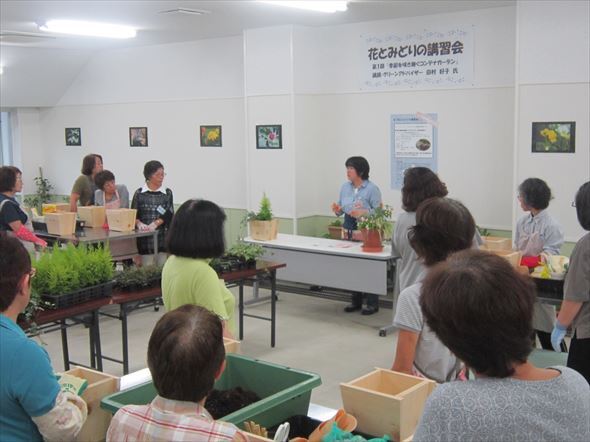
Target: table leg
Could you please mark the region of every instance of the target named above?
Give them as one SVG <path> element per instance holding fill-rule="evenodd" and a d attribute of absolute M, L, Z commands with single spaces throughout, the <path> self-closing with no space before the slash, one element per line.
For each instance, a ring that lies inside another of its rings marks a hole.
<path fill-rule="evenodd" d="M 67 335 L 66 320 L 64 319 L 65 320 L 60 320 L 61 329 L 60 327 L 62 342 L 62 347 L 64 363 L 64 371 L 66 371 L 70 369 L 69 357 L 68 342 Z"/>
<path fill-rule="evenodd" d="M 103 372 L 102 358 L 101 343 L 100 337 L 99 318 L 99 313 L 96 309 L 92 314 L 92 322 L 93 320 L 92 328 L 94 331 L 94 340 L 95 352 L 96 364 L 98 371 Z"/>
<path fill-rule="evenodd" d="M 124 374 L 128 374 L 129 372 L 128 344 L 128 338 L 127 317 L 127 313 L 126 304 L 120 304 L 120 315 L 122 331 L 122 342 L 123 364 L 123 368 Z"/>
<path fill-rule="evenodd" d="M 271 347 L 275 348 L 276 324 L 276 302 L 277 298 L 276 291 L 276 270 L 272 270 L 270 275 L 271 289 Z"/>
<path fill-rule="evenodd" d="M 154 233 L 153 237 L 154 245 L 154 260 L 155 260 L 154 264 L 157 265 L 158 265 L 158 263 L 157 259 L 159 251 L 158 238 L 158 230 L 155 230 Z"/>
<path fill-rule="evenodd" d="M 242 279 L 239 283 L 239 339 L 241 340 L 243 339 L 244 319 L 244 298 L 243 300 L 244 294 L 244 282 Z"/>

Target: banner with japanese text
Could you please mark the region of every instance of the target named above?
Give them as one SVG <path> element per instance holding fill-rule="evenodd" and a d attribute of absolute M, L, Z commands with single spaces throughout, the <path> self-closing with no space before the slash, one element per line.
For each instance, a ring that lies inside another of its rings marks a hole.
<path fill-rule="evenodd" d="M 474 31 L 473 26 L 439 32 L 428 30 L 403 34 L 392 33 L 384 35 L 367 34 L 361 35 L 361 59 L 360 86 L 361 90 L 384 89 L 406 89 L 410 88 L 425 89 L 436 87 L 456 87 L 473 85 L 474 56 Z"/>

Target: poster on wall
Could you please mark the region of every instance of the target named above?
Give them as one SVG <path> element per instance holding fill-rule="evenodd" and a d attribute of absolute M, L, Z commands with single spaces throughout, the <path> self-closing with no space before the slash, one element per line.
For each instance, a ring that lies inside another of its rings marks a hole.
<path fill-rule="evenodd" d="M 361 35 L 360 74 L 360 90 L 403 89 L 429 89 L 435 87 L 450 87 L 473 86 L 474 56 L 474 25 L 438 31 L 428 30 L 418 30 L 409 33 L 367 34 Z"/>
<path fill-rule="evenodd" d="M 437 173 L 437 133 L 438 129 L 437 114 L 433 113 L 426 114 L 422 113 L 414 114 L 392 114 L 391 119 L 391 189 L 400 190 L 403 184 L 404 173 L 406 169 L 417 166 L 427 167 Z"/>

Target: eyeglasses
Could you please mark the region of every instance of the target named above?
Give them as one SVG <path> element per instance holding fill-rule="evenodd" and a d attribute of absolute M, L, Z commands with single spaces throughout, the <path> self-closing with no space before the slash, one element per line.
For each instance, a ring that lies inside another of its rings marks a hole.
<path fill-rule="evenodd" d="M 576 207 L 576 203 L 577 202 L 573 201 L 572 200 L 571 207 L 575 207 L 574 208 Z"/>

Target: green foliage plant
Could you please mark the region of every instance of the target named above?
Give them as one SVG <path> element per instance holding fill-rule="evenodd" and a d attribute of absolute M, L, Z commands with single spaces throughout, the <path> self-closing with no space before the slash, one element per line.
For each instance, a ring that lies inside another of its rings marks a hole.
<path fill-rule="evenodd" d="M 260 208 L 258 212 L 252 212 L 254 211 L 248 212 L 246 217 L 246 221 L 256 220 L 261 221 L 269 221 L 273 219 L 273 214 L 272 212 L 270 199 L 264 193 L 262 198 L 260 202 Z"/>
<path fill-rule="evenodd" d="M 116 274 L 114 279 L 117 286 L 122 289 L 132 290 L 150 287 L 161 279 L 162 267 L 163 266 L 152 265 L 148 266 L 137 267 L 133 266 L 125 268 L 123 271 Z"/>
<path fill-rule="evenodd" d="M 251 261 L 256 259 L 264 254 L 264 250 L 263 247 L 257 244 L 252 244 L 240 241 L 227 250 L 226 255 L 230 256 L 234 256 L 240 258 L 245 261 Z"/>
<path fill-rule="evenodd" d="M 390 236 L 392 229 L 392 225 L 391 225 L 393 209 L 390 206 L 386 205 L 387 206 L 375 208 L 372 213 L 364 215 L 358 219 L 358 229 L 361 230 L 365 229 L 372 230 L 377 230 L 381 232 L 382 236 Z"/>
<path fill-rule="evenodd" d="M 329 226 L 332 227 L 342 227 L 343 224 L 341 220 L 340 219 L 336 219 L 330 223 Z"/>
<path fill-rule="evenodd" d="M 39 168 L 40 175 L 34 178 L 36 190 L 35 194 L 24 197 L 24 202 L 26 206 L 32 208 L 36 208 L 40 214 L 42 210 L 42 204 L 47 203 L 51 201 L 51 191 L 53 190 L 53 186 L 48 179 L 43 177 L 42 169 Z"/>

